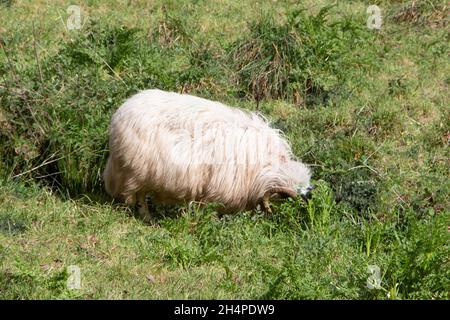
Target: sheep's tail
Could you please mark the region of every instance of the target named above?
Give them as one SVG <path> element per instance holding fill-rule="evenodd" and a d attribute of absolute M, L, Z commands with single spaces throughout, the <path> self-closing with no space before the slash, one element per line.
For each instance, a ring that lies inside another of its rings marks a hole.
<path fill-rule="evenodd" d="M 110 156 L 107 162 L 106 168 L 103 173 L 103 178 L 106 190 L 108 194 L 112 197 L 121 201 L 123 201 L 129 205 L 134 205 L 136 201 L 135 192 L 136 194 L 136 189 L 133 183 L 134 180 L 129 178 L 124 174 L 124 170 L 120 167 L 114 158 Z"/>
<path fill-rule="evenodd" d="M 107 162 L 106 167 L 103 173 L 103 178 L 106 190 L 109 195 L 115 198 L 117 198 L 121 192 L 121 181 L 123 180 L 121 176 L 120 170 L 116 170 L 115 166 L 116 167 L 114 159 L 110 155 Z"/>

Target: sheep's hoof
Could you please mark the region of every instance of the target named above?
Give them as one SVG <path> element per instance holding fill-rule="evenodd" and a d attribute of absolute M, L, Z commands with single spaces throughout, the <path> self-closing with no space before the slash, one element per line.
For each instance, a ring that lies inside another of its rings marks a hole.
<path fill-rule="evenodd" d="M 272 211 L 270 207 L 270 204 L 268 199 L 264 199 L 262 202 L 262 207 L 265 212 L 269 214 L 272 214 Z"/>
<path fill-rule="evenodd" d="M 154 221 L 154 220 L 151 214 L 147 214 L 143 216 L 141 216 L 144 223 L 148 224 L 152 224 Z"/>
<path fill-rule="evenodd" d="M 143 221 L 144 223 L 151 224 L 153 221 L 153 217 L 151 213 L 149 212 L 148 207 L 144 205 L 138 204 L 137 206 L 139 215 Z"/>
<path fill-rule="evenodd" d="M 142 220 L 145 224 L 154 224 L 155 222 L 153 215 L 148 211 L 144 212 L 143 213 L 140 209 L 139 211 L 139 215 Z"/>

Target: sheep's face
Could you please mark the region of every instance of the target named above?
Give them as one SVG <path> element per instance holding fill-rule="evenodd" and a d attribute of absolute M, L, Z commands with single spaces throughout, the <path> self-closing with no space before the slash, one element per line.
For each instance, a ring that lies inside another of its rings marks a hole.
<path fill-rule="evenodd" d="M 289 178 L 289 183 L 290 187 L 298 193 L 301 197 L 305 198 L 309 198 L 313 188 L 310 183 L 311 173 L 309 168 L 304 164 L 300 162 L 294 161 L 289 161 L 280 168 L 283 174 Z"/>

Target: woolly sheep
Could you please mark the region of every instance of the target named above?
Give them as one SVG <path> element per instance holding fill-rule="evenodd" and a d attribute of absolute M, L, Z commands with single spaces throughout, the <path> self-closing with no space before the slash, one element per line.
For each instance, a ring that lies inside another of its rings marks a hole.
<path fill-rule="evenodd" d="M 197 201 L 201 203 L 215 202 L 223 204 L 223 211 L 229 212 L 255 208 L 260 204 L 266 212 L 271 212 L 268 199 L 275 194 L 279 197 L 287 197 L 306 196 L 311 189 L 309 181 L 311 174 L 308 166 L 294 159 L 289 145 L 278 130 L 271 128 L 266 120 L 259 115 L 194 96 L 152 89 L 140 92 L 127 100 L 113 115 L 109 130 L 109 143 L 110 155 L 103 175 L 106 191 L 113 197 L 121 199 L 130 205 L 137 204 L 139 213 L 146 222 L 152 219 L 145 199 L 148 193 L 156 203 L 173 203 L 187 201 Z"/>

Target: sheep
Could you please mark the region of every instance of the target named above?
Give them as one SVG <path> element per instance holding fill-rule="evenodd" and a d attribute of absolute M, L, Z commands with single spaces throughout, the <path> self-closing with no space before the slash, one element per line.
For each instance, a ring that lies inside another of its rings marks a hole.
<path fill-rule="evenodd" d="M 139 92 L 124 102 L 122 106 L 113 114 L 109 129 L 109 149 L 110 153 L 103 175 L 106 190 L 108 194 L 123 201 L 129 205 L 136 205 L 140 216 L 147 222 L 152 220 L 145 198 L 149 194 L 154 202 L 165 204 L 194 201 L 202 203 L 221 203 L 223 212 L 232 212 L 253 209 L 260 205 L 265 212 L 272 213 L 268 202 L 272 195 L 279 197 L 288 197 L 307 196 L 311 189 L 310 183 L 311 173 L 308 166 L 295 159 L 288 143 L 280 131 L 270 127 L 268 120 L 258 114 L 225 105 L 221 103 L 190 95 L 153 89 Z"/>

